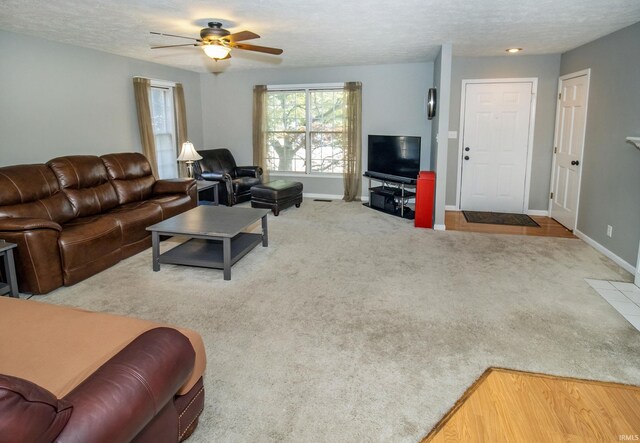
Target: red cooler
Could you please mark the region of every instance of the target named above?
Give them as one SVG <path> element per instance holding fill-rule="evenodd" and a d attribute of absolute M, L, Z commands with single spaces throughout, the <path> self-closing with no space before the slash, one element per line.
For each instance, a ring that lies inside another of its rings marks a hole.
<path fill-rule="evenodd" d="M 435 172 L 431 171 L 420 171 L 417 182 L 415 210 L 415 216 L 414 223 L 415 227 L 429 228 L 433 228 L 433 211 L 434 203 L 435 181 Z"/>

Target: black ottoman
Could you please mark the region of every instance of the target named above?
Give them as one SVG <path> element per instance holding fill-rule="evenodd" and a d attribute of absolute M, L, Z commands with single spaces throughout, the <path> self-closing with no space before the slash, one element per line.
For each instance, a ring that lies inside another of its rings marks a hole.
<path fill-rule="evenodd" d="M 274 215 L 278 216 L 280 211 L 293 205 L 299 208 L 303 198 L 303 183 L 284 180 L 276 180 L 268 183 L 256 185 L 251 188 L 251 206 L 254 208 L 262 208 L 271 209 Z"/>

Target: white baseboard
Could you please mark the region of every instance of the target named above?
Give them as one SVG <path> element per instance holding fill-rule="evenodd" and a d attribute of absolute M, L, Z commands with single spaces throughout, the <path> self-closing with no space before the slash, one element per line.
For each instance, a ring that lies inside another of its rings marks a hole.
<path fill-rule="evenodd" d="M 624 260 L 606 248 L 580 231 L 576 229 L 573 232 L 576 236 L 584 241 L 598 251 L 613 261 L 618 265 L 624 269 L 634 275 L 636 271 L 635 267 Z"/>
<path fill-rule="evenodd" d="M 445 210 L 448 211 L 460 211 L 460 209 L 455 205 L 445 205 Z"/>
<path fill-rule="evenodd" d="M 342 200 L 343 196 L 343 195 L 332 194 L 310 193 L 303 193 L 303 197 L 306 198 L 312 198 L 334 200 Z"/>
<path fill-rule="evenodd" d="M 446 230 L 446 226 L 443 224 L 434 224 L 433 229 L 439 231 L 444 231 Z"/>

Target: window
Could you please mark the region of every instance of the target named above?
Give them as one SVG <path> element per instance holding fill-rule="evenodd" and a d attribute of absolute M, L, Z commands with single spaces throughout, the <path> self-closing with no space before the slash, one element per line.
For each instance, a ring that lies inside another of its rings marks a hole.
<path fill-rule="evenodd" d="M 341 87 L 319 89 L 305 88 L 286 90 L 267 90 L 266 128 L 267 164 L 271 171 L 310 173 L 343 173 L 344 127 L 344 91 Z"/>
<path fill-rule="evenodd" d="M 155 86 L 152 83 L 151 90 L 151 117 L 154 136 L 156 156 L 158 167 L 158 174 L 160 179 L 173 178 L 178 177 L 177 159 L 176 122 L 174 108 L 173 91 L 173 87 Z"/>

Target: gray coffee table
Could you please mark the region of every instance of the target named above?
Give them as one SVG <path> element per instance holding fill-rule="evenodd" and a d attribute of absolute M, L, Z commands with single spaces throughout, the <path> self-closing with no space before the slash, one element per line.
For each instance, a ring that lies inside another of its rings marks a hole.
<path fill-rule="evenodd" d="M 153 271 L 160 271 L 160 263 L 184 265 L 220 269 L 224 269 L 224 280 L 231 280 L 231 266 L 239 260 L 261 242 L 264 248 L 268 246 L 267 214 L 271 211 L 267 209 L 244 208 L 221 206 L 199 206 L 188 211 L 148 227 L 148 231 L 152 232 Z M 188 241 L 162 254 L 159 251 L 160 235 L 178 235 L 190 237 Z M 247 227 L 260 220 L 262 221 L 262 234 L 243 232 Z"/>

